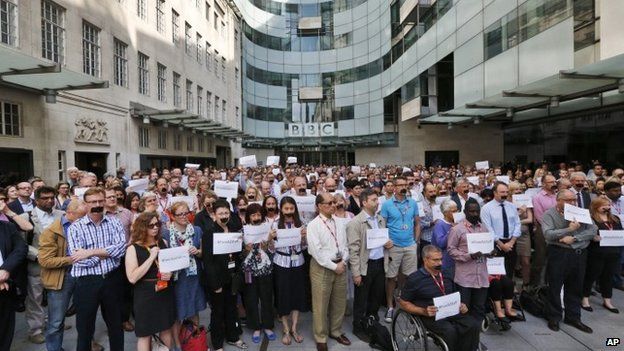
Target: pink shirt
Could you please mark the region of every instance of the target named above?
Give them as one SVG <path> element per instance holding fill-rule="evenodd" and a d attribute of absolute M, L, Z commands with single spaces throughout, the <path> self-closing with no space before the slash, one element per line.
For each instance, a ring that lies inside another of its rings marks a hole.
<path fill-rule="evenodd" d="M 466 236 L 475 233 L 482 233 L 488 231 L 486 227 L 480 223 L 474 227 L 471 223 L 464 219 L 456 225 L 452 227 L 448 239 L 447 249 L 449 254 L 455 262 L 455 275 L 454 280 L 456 284 L 466 288 L 485 288 L 489 287 L 489 283 L 486 260 L 484 257 L 476 260 L 473 260 L 468 252 Z"/>
<path fill-rule="evenodd" d="M 539 193 L 534 196 L 532 200 L 533 206 L 533 211 L 535 223 L 540 225 L 545 212 L 551 208 L 556 207 L 556 194 L 548 194 L 545 190 L 541 190 Z"/>

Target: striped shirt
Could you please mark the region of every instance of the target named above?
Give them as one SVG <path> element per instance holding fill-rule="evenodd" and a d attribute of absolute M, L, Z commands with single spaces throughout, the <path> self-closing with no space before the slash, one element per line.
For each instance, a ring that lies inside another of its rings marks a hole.
<path fill-rule="evenodd" d="M 88 215 L 72 223 L 68 230 L 68 247 L 70 252 L 74 252 L 78 249 L 103 249 L 107 251 L 110 257 L 102 258 L 94 256 L 74 263 L 70 274 L 75 277 L 80 277 L 90 275 L 101 275 L 106 274 L 119 267 L 121 258 L 124 254 L 126 244 L 124 227 L 118 219 L 111 216 L 104 216 L 99 225 L 95 224 Z"/>

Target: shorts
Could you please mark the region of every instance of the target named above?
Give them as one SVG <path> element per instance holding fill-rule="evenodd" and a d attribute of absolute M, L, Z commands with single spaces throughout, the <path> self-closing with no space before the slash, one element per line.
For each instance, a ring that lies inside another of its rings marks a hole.
<path fill-rule="evenodd" d="M 521 236 L 516 240 L 515 248 L 518 256 L 526 257 L 530 257 L 531 255 L 531 240 L 530 236 L 528 232 L 522 232 Z"/>
<path fill-rule="evenodd" d="M 384 262 L 384 266 L 386 273 L 386 278 L 393 278 L 397 277 L 400 268 L 402 274 L 408 276 L 417 270 L 417 245 L 416 244 L 406 247 L 400 247 L 394 246 L 388 250 L 388 253 Z"/>

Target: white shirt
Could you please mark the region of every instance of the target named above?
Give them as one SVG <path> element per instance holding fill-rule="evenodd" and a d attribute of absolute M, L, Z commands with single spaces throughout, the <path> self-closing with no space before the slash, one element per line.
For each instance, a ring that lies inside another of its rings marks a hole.
<path fill-rule="evenodd" d="M 382 245 L 381 247 L 370 249 L 369 256 L 369 260 L 375 260 L 380 259 L 384 257 L 384 248 Z M 367 221 L 373 230 L 374 229 L 378 229 L 378 222 L 376 217 L 374 215 L 373 217 L 367 216 Z"/>
<path fill-rule="evenodd" d="M 53 212 L 48 213 L 44 211 L 43 211 L 37 207 L 36 206 L 33 210 L 35 213 L 40 222 L 43 229 L 46 229 L 55 219 L 53 213 Z"/>
<path fill-rule="evenodd" d="M 307 233 L 308 251 L 313 258 L 322 266 L 333 271 L 338 267 L 336 263 L 332 262 L 336 257 L 337 252 L 341 253 L 343 262 L 348 262 L 349 254 L 344 227 L 337 226 L 333 218 L 327 218 L 323 215 L 319 215 L 307 225 Z M 332 231 L 337 237 L 332 236 Z M 336 248 L 336 241 L 338 245 Z"/>

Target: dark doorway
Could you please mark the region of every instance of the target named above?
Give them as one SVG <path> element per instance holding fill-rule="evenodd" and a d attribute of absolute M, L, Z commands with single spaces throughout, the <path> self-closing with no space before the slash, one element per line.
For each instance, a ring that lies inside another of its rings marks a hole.
<path fill-rule="evenodd" d="M 108 153 L 99 153 L 79 152 L 75 152 L 75 166 L 82 170 L 83 170 L 95 173 L 97 175 L 98 179 L 102 179 L 104 174 L 107 170 L 107 161 Z"/>
<path fill-rule="evenodd" d="M 5 187 L 11 184 L 16 184 L 21 181 L 25 181 L 33 176 L 33 154 L 31 150 L 7 148 L 0 148 L 0 152 L 2 155 L 2 162 L 0 162 L 0 186 Z"/>
<path fill-rule="evenodd" d="M 216 166 L 219 168 L 225 168 L 230 166 L 230 164 L 229 160 L 231 155 L 231 151 L 230 147 L 216 146 Z"/>
<path fill-rule="evenodd" d="M 454 166 L 458 165 L 459 161 L 459 151 L 425 151 L 425 161 L 426 167 L 437 166 L 447 167 Z"/>

